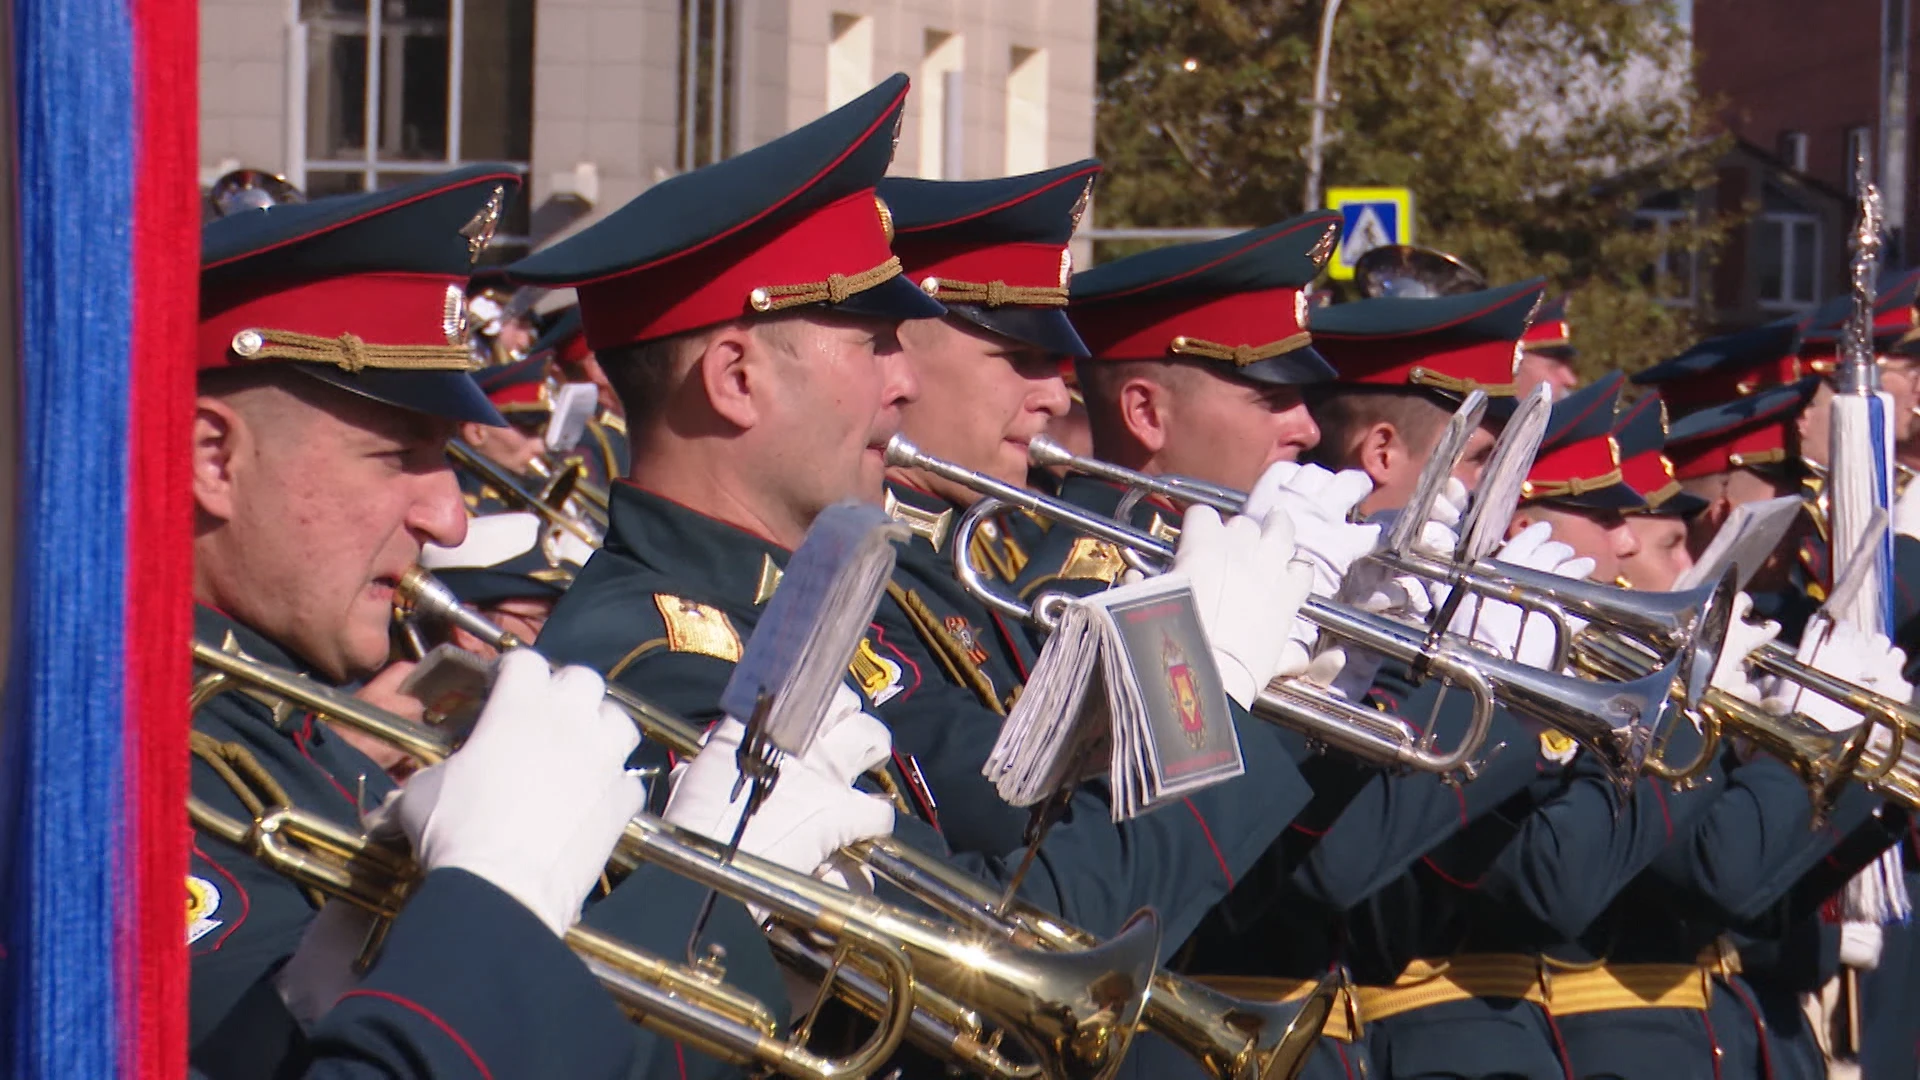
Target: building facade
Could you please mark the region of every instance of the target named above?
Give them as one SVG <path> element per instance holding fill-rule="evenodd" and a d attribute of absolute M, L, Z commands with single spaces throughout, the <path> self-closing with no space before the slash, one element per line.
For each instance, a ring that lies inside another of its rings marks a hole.
<path fill-rule="evenodd" d="M 1096 0 L 452 0 L 204 0 L 201 6 L 201 160 L 204 184 L 237 165 L 268 169 L 316 195 L 368 189 L 467 162 L 505 160 L 527 170 L 527 196 L 509 224 L 521 244 L 554 231 L 558 223 L 606 212 L 674 173 L 768 142 L 902 70 L 914 80 L 893 172 L 931 178 L 982 178 L 1045 168 L 1092 155 Z"/>
<path fill-rule="evenodd" d="M 1829 0 L 1813 6 L 1801 0 L 1693 0 L 1697 87 L 1705 100 L 1719 103 L 1721 121 L 1740 144 L 1719 166 L 1713 202 L 1751 212 L 1747 224 L 1732 237 L 1712 275 L 1716 323 L 1743 326 L 1807 309 L 1847 288 L 1847 230 L 1851 228 L 1854 154 L 1867 151 L 1889 225 L 1888 267 L 1906 266 L 1916 261 L 1907 220 L 1920 204 L 1909 148 L 1916 102 L 1910 76 L 1916 44 L 1910 0 Z"/>

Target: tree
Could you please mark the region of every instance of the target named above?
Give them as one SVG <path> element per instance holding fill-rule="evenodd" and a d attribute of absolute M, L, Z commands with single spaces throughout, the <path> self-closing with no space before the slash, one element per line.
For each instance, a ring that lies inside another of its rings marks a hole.
<path fill-rule="evenodd" d="M 1704 222 L 1658 236 L 1634 225 L 1633 212 L 1650 194 L 1706 188 L 1723 141 L 1702 137 L 1709 113 L 1691 90 L 1691 49 L 1665 3 L 1654 0 L 1346 0 L 1338 16 L 1329 82 L 1340 97 L 1328 116 L 1325 183 L 1409 186 L 1415 192 L 1418 241 L 1459 255 L 1498 283 L 1540 274 L 1570 293 L 1583 369 L 1634 369 L 1677 352 L 1693 338 L 1692 311 L 1657 304 L 1652 268 L 1663 246 L 1707 257 L 1728 221 Z M 1102 225 L 1256 226 L 1284 219 L 1301 211 L 1313 68 L 1322 0 L 1101 0 L 1096 145 L 1108 168 L 1098 203 Z"/>

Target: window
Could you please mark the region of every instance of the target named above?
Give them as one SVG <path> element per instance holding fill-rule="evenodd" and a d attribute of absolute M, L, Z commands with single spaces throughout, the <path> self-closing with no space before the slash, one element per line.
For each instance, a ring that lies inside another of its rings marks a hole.
<path fill-rule="evenodd" d="M 387 187 L 475 160 L 527 164 L 531 148 L 533 0 L 301 0 L 296 62 L 304 67 L 303 98 L 289 103 L 301 155 L 290 165 L 291 178 L 314 197 Z M 525 189 L 509 209 L 495 247 L 508 254 L 527 226 Z"/>
<path fill-rule="evenodd" d="M 1692 251 L 1676 246 L 1670 238 L 1675 231 L 1692 224 L 1690 211 L 1678 209 L 1641 209 L 1634 214 L 1635 231 L 1654 233 L 1660 240 L 1660 251 L 1653 264 L 1643 275 L 1643 280 L 1654 292 L 1660 303 L 1675 307 L 1693 307 L 1696 296 L 1696 258 Z"/>
<path fill-rule="evenodd" d="M 1014 175 L 1044 170 L 1048 164 L 1048 59 L 1046 51 L 1015 46 L 1011 48 L 1006 94 L 1005 173 Z"/>
<path fill-rule="evenodd" d="M 961 35 L 928 28 L 924 36 L 923 56 L 914 89 L 921 102 L 920 121 L 919 176 L 928 179 L 963 179 L 962 151 L 964 140 L 964 102 L 963 98 L 964 40 Z"/>
<path fill-rule="evenodd" d="M 1864 158 L 1867 164 L 1869 178 L 1875 175 L 1875 164 L 1872 150 L 1870 128 L 1863 126 L 1847 128 L 1845 139 L 1846 154 L 1843 166 L 1846 181 L 1844 186 L 1850 194 L 1858 195 L 1856 180 L 1856 163 Z"/>
<path fill-rule="evenodd" d="M 1758 301 L 1763 310 L 1802 311 L 1812 307 L 1819 299 L 1820 244 L 1821 229 L 1819 220 L 1810 214 L 1775 211 L 1764 213 L 1755 223 L 1755 267 L 1758 277 Z"/>
<path fill-rule="evenodd" d="M 831 18 L 831 37 L 828 49 L 828 66 L 827 106 L 831 110 L 848 103 L 873 86 L 873 18 L 835 12 Z"/>
<path fill-rule="evenodd" d="M 734 50 L 737 34 L 731 0 L 680 0 L 679 55 L 680 88 L 676 126 L 678 138 L 677 167 L 686 171 L 726 158 L 733 135 L 727 89 L 733 85 Z"/>
<path fill-rule="evenodd" d="M 1804 132 L 1788 131 L 1780 134 L 1777 145 L 1779 158 L 1791 171 L 1805 173 L 1807 169 L 1808 153 L 1808 136 Z"/>

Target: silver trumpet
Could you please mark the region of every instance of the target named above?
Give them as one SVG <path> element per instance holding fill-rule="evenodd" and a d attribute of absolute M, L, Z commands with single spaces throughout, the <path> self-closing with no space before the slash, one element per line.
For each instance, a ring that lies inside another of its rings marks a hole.
<path fill-rule="evenodd" d="M 1328 636 L 1409 665 L 1417 674 L 1437 674 L 1458 680 L 1475 698 L 1474 720 L 1460 746 L 1445 755 L 1432 750 L 1425 735 L 1389 717 L 1392 735 L 1385 738 L 1377 720 L 1364 729 L 1353 726 L 1348 711 L 1323 709 L 1316 690 L 1291 686 L 1286 692 L 1264 691 L 1253 712 L 1308 734 L 1357 748 L 1372 760 L 1448 774 L 1465 768 L 1485 737 L 1495 698 L 1517 712 L 1562 731 L 1593 752 L 1623 786 L 1641 771 L 1653 730 L 1666 714 L 1673 683 L 1688 671 L 1686 648 L 1651 675 L 1630 681 L 1599 683 L 1516 664 L 1439 634 L 1429 634 L 1365 611 L 1310 596 L 1299 613 Z M 1024 489 L 924 453 L 897 434 L 885 449 L 889 466 L 920 469 L 1016 508 L 1158 560 L 1170 563 L 1175 545 L 1122 522 L 1092 514 L 1065 501 Z M 963 518 L 953 546 L 955 572 L 965 589 L 996 611 L 1051 627 L 1065 598 L 1045 595 L 1026 606 L 1001 594 L 969 565 L 967 528 L 1000 508 L 976 504 Z"/>
<path fill-rule="evenodd" d="M 1557 670 L 1566 667 L 1575 638 L 1584 631 L 1575 626 L 1578 619 L 1603 626 L 1606 633 L 1625 633 L 1666 656 L 1684 652 L 1689 657 L 1682 683 L 1688 701 L 1696 701 L 1710 679 L 1731 617 L 1735 589 L 1727 578 L 1680 592 L 1626 592 L 1616 586 L 1580 580 L 1482 558 L 1466 566 L 1416 551 L 1386 549 L 1368 556 L 1395 571 L 1466 590 L 1488 600 L 1504 602 L 1549 618 L 1556 632 L 1554 659 L 1548 666 Z M 1183 477 L 1160 477 L 1073 454 L 1041 435 L 1029 447 L 1034 463 L 1065 468 L 1153 495 L 1211 506 L 1225 515 L 1242 512 L 1245 494 Z"/>

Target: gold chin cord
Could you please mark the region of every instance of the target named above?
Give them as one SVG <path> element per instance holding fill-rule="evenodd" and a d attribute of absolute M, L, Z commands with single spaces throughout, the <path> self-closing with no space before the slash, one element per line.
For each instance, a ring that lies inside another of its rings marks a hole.
<path fill-rule="evenodd" d="M 804 973 L 833 968 L 833 993 L 876 1020 L 874 1032 L 853 1052 L 833 1059 L 814 1054 L 760 1003 L 725 984 L 716 958 L 678 965 L 593 931 L 570 931 L 568 942 L 638 1023 L 730 1062 L 810 1080 L 864 1076 L 880 1067 L 906 1041 L 970 1071 L 1017 1080 L 1044 1075 L 1072 1080 L 1103 1080 L 1117 1070 L 1138 1027 L 1161 947 L 1157 918 L 1142 912 L 1113 940 L 1072 952 L 1023 947 L 1001 934 L 906 911 L 741 853 L 725 858 L 722 845 L 642 814 L 629 824 L 610 861 L 619 868 L 647 861 L 768 913 L 775 956 Z M 419 875 L 409 856 L 293 807 L 260 804 L 251 820 L 239 821 L 194 798 L 188 808 L 197 828 L 241 849 L 300 885 L 392 917 Z M 270 706 L 297 708 L 379 739 L 430 765 L 456 750 L 447 733 L 378 708 L 297 674 L 195 641 L 192 656 L 203 673 L 192 692 L 196 709 L 221 692 L 241 692 Z M 671 729 L 697 750 L 691 724 L 641 703 L 653 718 L 640 726 Z M 1017 1053 L 1003 1053 L 1003 1039 L 1018 1045 Z"/>

